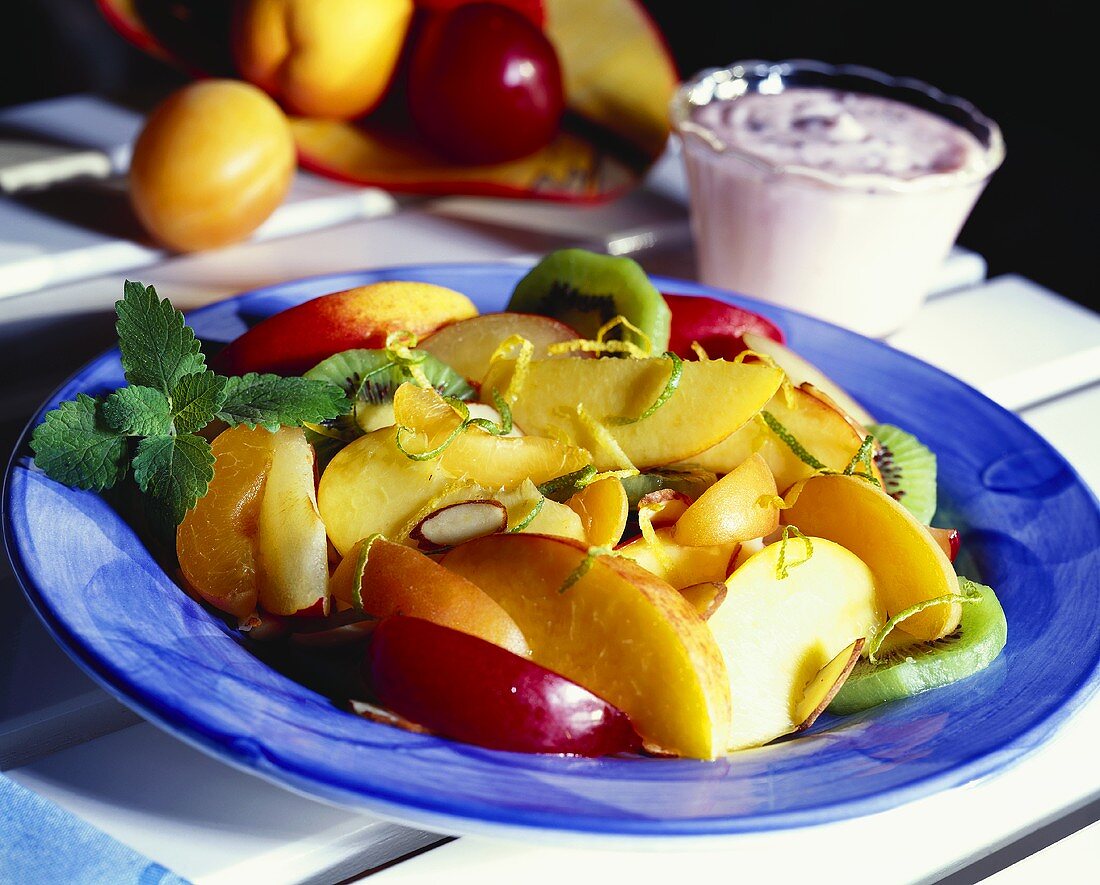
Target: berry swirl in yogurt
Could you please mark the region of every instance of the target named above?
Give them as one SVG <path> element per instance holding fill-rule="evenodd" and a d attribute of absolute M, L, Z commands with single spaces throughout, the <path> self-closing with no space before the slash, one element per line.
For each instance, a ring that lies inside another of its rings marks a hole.
<path fill-rule="evenodd" d="M 839 175 L 882 175 L 902 179 L 960 171 L 983 163 L 986 151 L 976 138 L 961 127 L 920 108 L 873 95 L 818 88 L 791 88 L 775 94 L 750 93 L 735 101 L 710 103 L 695 109 L 694 120 L 712 132 L 729 147 L 759 158 L 773 166 L 803 166 Z"/>

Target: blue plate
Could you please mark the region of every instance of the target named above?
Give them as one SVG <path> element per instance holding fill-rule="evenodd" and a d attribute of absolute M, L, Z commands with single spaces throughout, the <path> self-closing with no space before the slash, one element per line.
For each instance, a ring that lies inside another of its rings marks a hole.
<path fill-rule="evenodd" d="M 594 760 L 507 754 L 405 732 L 349 715 L 253 658 L 235 637 L 177 587 L 102 497 L 61 487 L 27 466 L 25 439 L 6 478 L 4 527 L 8 552 L 31 603 L 68 652 L 109 691 L 166 729 L 231 764 L 310 795 L 432 829 L 461 833 L 522 833 L 574 839 L 712 836 L 822 823 L 878 811 L 1000 771 L 1042 743 L 1096 689 L 1100 656 L 1100 512 L 1096 500 L 1058 453 L 1017 418 L 958 381 L 887 346 L 804 316 L 685 282 L 657 279 L 665 290 L 725 298 L 765 314 L 786 330 L 791 347 L 821 366 L 885 420 L 908 428 L 929 444 L 939 457 L 941 504 L 937 523 L 962 528 L 965 554 L 959 570 L 996 587 L 1008 618 L 1010 639 L 1004 654 L 987 670 L 963 683 L 847 718 L 823 720 L 805 736 L 712 762 L 639 758 Z M 523 268 L 506 265 L 435 265 L 324 276 L 270 287 L 196 311 L 189 319 L 202 339 L 227 342 L 245 330 L 246 323 L 323 293 L 386 279 L 418 279 L 464 291 L 484 310 L 501 309 Z M 116 351 L 93 361 L 60 389 L 42 411 L 83 391 L 96 395 L 124 382 Z"/>

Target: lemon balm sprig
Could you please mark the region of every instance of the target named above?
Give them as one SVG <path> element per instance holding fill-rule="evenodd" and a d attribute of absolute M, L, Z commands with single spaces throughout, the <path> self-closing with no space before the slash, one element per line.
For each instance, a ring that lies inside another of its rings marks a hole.
<path fill-rule="evenodd" d="M 199 433 L 212 422 L 275 429 L 334 419 L 348 410 L 350 404 L 341 388 L 327 382 L 252 373 L 242 376 L 220 376 L 206 367 L 201 345 L 181 313 L 151 287 L 127 281 L 122 299 L 116 303 L 118 345 L 127 386 L 99 398 L 81 394 L 48 413 L 33 433 L 30 442 L 35 464 L 52 479 L 72 487 L 100 492 L 112 488 L 132 472 L 136 484 L 159 516 L 172 525 L 179 525 L 188 511 L 206 494 L 213 475 L 214 458 L 209 441 Z"/>

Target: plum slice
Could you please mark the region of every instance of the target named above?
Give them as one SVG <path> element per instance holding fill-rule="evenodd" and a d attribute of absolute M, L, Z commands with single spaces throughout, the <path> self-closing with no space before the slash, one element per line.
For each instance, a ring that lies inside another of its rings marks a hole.
<path fill-rule="evenodd" d="M 559 753 L 593 757 L 638 750 L 641 741 L 624 712 L 571 680 L 484 640 L 417 618 L 397 615 L 380 622 L 375 629 L 364 665 L 365 677 L 382 705 L 404 718 L 446 737 L 492 749 L 538 753 Z"/>

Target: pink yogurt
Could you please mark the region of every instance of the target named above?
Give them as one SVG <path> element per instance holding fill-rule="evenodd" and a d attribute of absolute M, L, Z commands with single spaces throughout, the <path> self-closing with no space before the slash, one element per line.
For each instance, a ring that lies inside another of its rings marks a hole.
<path fill-rule="evenodd" d="M 692 220 L 701 280 L 832 320 L 869 335 L 882 336 L 902 326 L 918 308 L 973 205 L 1003 155 L 999 132 L 992 122 L 988 145 L 962 126 L 939 115 L 894 98 L 820 86 L 788 86 L 773 74 L 755 83 L 737 77 L 740 65 L 709 73 L 682 87 L 672 110 L 683 145 L 691 193 Z"/>

